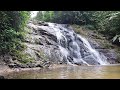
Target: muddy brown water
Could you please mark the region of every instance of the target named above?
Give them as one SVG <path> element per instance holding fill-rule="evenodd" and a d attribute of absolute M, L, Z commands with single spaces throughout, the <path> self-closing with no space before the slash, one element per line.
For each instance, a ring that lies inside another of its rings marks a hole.
<path fill-rule="evenodd" d="M 5 78 L 10 79 L 120 79 L 120 65 L 108 65 L 110 66 L 106 65 L 108 66 L 68 66 L 56 68 L 49 69 L 35 70 L 30 71 L 14 72 L 10 73 L 5 76 Z"/>

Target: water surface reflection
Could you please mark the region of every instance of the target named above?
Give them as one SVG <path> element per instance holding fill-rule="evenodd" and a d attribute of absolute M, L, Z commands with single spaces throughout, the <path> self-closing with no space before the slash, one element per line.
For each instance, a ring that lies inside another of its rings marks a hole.
<path fill-rule="evenodd" d="M 14 72 L 7 75 L 6 74 L 6 78 L 11 79 L 120 79 L 120 65 L 112 65 L 114 66 L 110 65 L 112 66 L 70 66 L 62 67 L 54 69 L 47 69 L 36 71 L 30 71 L 18 72 Z"/>

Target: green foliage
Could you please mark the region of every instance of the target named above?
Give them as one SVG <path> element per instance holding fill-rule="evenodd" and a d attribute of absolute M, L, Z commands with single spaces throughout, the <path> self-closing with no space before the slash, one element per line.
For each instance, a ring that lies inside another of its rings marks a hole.
<path fill-rule="evenodd" d="M 44 19 L 43 18 L 43 13 L 40 11 L 41 12 L 37 13 L 37 17 L 36 15 L 35 19 L 40 20 Z"/>
<path fill-rule="evenodd" d="M 58 23 L 71 24 L 77 24 L 82 25 L 90 23 L 92 23 L 92 18 L 91 20 L 92 13 L 95 11 L 46 11 L 42 12 L 40 11 L 36 17 L 37 20 L 45 21 Z"/>
<path fill-rule="evenodd" d="M 36 51 L 36 53 L 35 51 L 36 55 L 42 59 L 42 61 L 47 61 L 48 59 L 48 58 L 43 51 Z"/>
<path fill-rule="evenodd" d="M 26 25 L 28 18 L 29 20 L 29 14 L 31 14 L 27 11 L 0 11 L 0 54 L 7 54 L 5 53 L 11 54 L 16 50 L 20 50 L 25 47 L 21 44 L 21 41 L 24 40 L 25 32 L 24 33 L 24 28 Z"/>
<path fill-rule="evenodd" d="M 54 16 L 54 11 L 45 11 L 43 12 L 39 11 L 36 17 L 35 18 L 35 19 L 48 22 L 53 20 Z"/>
<path fill-rule="evenodd" d="M 93 13 L 94 22 L 96 22 L 92 25 L 96 28 L 96 30 L 105 35 L 106 35 L 107 38 L 110 39 L 111 42 L 111 39 L 113 39 L 112 42 L 118 45 L 120 45 L 120 41 L 119 43 L 118 37 L 120 34 L 120 11 L 95 11 L 97 12 Z"/>
<path fill-rule="evenodd" d="M 17 50 L 13 50 L 15 51 L 11 54 L 13 54 L 13 58 L 16 60 L 17 60 L 21 63 L 25 64 L 31 62 L 35 61 L 34 60 L 34 58 L 32 58 L 29 54 L 25 54 L 24 52 Z"/>
<path fill-rule="evenodd" d="M 84 25 L 84 26 L 86 29 L 95 30 L 95 27 L 92 25 Z"/>
<path fill-rule="evenodd" d="M 120 45 L 119 39 L 120 31 L 120 11 L 95 11 L 97 12 L 92 12 L 92 13 L 91 17 L 93 21 L 92 25 L 96 28 L 97 31 L 105 35 L 106 35 L 107 38 L 110 39 L 110 42 L 112 38 L 113 39 L 113 43 Z"/>

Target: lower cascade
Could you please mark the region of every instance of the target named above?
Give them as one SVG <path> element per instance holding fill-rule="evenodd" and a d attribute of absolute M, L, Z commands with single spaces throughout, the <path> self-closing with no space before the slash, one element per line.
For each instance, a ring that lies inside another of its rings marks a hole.
<path fill-rule="evenodd" d="M 88 65 L 106 65 L 110 63 L 106 61 L 108 60 L 107 59 L 104 54 L 99 52 L 94 48 L 91 45 L 88 40 L 84 38 L 84 37 L 80 35 L 75 33 L 72 27 L 68 26 L 70 25 L 62 24 L 48 23 L 48 25 L 37 25 L 30 23 L 29 22 L 28 26 L 40 31 L 41 32 L 43 33 L 43 29 L 45 34 L 46 32 L 49 33 L 54 36 L 53 38 L 56 43 L 55 45 L 56 45 L 59 50 L 61 54 L 60 53 L 61 61 L 60 59 L 61 63 L 63 61 L 67 63 L 68 64 L 74 64 L 72 65 L 76 64 L 79 65 L 83 64 Z"/>

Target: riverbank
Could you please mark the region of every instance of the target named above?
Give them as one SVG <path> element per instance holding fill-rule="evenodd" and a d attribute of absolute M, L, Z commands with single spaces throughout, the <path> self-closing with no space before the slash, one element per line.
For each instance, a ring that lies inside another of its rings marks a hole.
<path fill-rule="evenodd" d="M 8 74 L 13 72 L 17 72 L 28 71 L 41 70 L 41 68 L 40 67 L 30 68 L 11 68 L 7 66 L 3 65 L 0 65 L 0 77 L 3 76 L 3 77 Z"/>
<path fill-rule="evenodd" d="M 10 73 L 17 72 L 31 71 L 38 71 L 44 69 L 54 69 L 61 68 L 69 66 L 70 66 L 72 65 L 60 64 L 51 64 L 50 67 L 46 68 L 34 67 L 36 68 L 11 68 L 5 65 L 0 65 L 0 76 L 4 76 L 3 77 L 6 75 Z"/>

